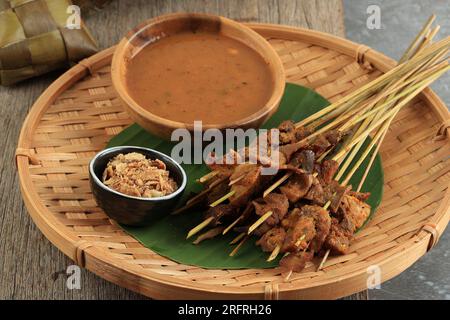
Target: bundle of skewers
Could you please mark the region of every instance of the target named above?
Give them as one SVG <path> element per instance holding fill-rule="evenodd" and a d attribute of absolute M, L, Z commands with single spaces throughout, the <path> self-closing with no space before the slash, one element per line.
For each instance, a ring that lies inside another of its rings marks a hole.
<path fill-rule="evenodd" d="M 286 121 L 279 125 L 279 141 L 277 146 L 279 169 L 276 175 L 262 175 L 264 163 L 247 162 L 252 146 L 229 153 L 226 157 L 243 160 L 239 162 L 222 161 L 208 164 L 212 171 L 198 180 L 206 187 L 175 213 L 180 213 L 190 208 L 206 209 L 204 221 L 189 231 L 187 238 L 191 238 L 207 228 L 193 243 L 197 243 L 235 230 L 239 234 L 230 244 L 235 246 L 230 255 L 236 255 L 240 247 L 253 236 L 259 237 L 256 243 L 263 251 L 268 253 L 268 261 L 275 260 L 281 253 L 280 265 L 291 273 L 301 271 L 315 255 L 323 257 L 318 269 L 322 268 L 329 254 L 346 254 L 354 235 L 368 219 L 371 213 L 371 208 L 367 201 L 371 194 L 360 192 L 391 124 L 396 115 L 419 93 L 448 70 L 448 53 L 450 37 L 433 43 L 440 26 L 430 29 L 434 19 L 433 15 L 407 50 L 396 67 L 347 96 L 305 119 L 297 123 Z M 364 161 L 368 164 L 359 183 L 355 188 L 348 184 Z"/>

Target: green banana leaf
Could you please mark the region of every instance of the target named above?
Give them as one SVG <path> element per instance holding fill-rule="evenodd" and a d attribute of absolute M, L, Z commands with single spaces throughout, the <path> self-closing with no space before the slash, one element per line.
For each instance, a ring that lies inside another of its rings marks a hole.
<path fill-rule="evenodd" d="M 161 255 L 183 264 L 192 265 L 204 268 L 221 269 L 268 268 L 278 266 L 278 259 L 271 262 L 266 262 L 268 254 L 263 252 L 255 244 L 256 238 L 252 237 L 243 245 L 234 257 L 228 257 L 233 248 L 228 244 L 237 234 L 231 232 L 225 236 L 219 236 L 196 245 L 185 239 L 187 231 L 202 221 L 203 216 L 201 212 L 189 211 L 176 216 L 169 215 L 147 227 L 138 228 L 123 226 L 124 230 L 134 237 L 145 246 Z M 328 101 L 310 89 L 292 84 L 287 84 L 284 96 L 277 112 L 264 124 L 262 128 L 273 128 L 286 119 L 291 119 L 295 121 L 299 121 L 328 105 Z M 174 144 L 160 139 L 147 132 L 135 123 L 115 137 L 109 142 L 108 147 L 124 145 L 142 146 L 158 150 L 169 155 Z M 380 157 L 377 156 L 364 185 L 362 191 L 371 192 L 371 196 L 368 201 L 372 208 L 372 216 L 380 203 L 383 191 L 383 174 Z M 201 186 L 195 181 L 210 170 L 204 165 L 183 165 L 188 177 L 188 182 L 184 196 L 188 196 L 194 192 L 200 192 Z M 356 186 L 361 179 L 367 165 L 367 159 L 352 178 L 351 183 Z"/>

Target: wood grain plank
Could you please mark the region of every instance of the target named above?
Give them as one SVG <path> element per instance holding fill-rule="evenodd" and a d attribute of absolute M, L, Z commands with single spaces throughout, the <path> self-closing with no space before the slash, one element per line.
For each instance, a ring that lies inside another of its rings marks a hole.
<path fill-rule="evenodd" d="M 0 141 L 0 213 L 0 299 L 140 299 L 144 297 L 108 282 L 85 270 L 81 271 L 81 290 L 67 290 L 66 285 L 66 276 L 57 272 L 64 272 L 72 262 L 67 258 L 44 237 L 31 220 L 23 204 L 19 189 L 13 158 L 21 126 L 30 107 L 42 92 L 59 74 L 53 73 L 40 78 L 30 80 L 10 88 L 0 88 L 0 100 L 2 111 L 0 127 L 3 137 Z M 179 11 L 202 12 L 218 14 L 242 21 L 274 23 L 305 27 L 343 36 L 344 32 L 342 0 L 336 0 L 202 0 L 115 0 L 99 12 L 90 12 L 86 20 L 88 26 L 102 49 L 117 43 L 125 32 L 144 20 L 166 13 Z M 367 299 L 367 293 L 352 296 L 353 299 Z"/>

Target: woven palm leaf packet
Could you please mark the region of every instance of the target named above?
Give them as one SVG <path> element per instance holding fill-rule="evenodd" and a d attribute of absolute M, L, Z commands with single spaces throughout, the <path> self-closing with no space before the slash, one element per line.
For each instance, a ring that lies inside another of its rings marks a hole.
<path fill-rule="evenodd" d="M 65 68 L 78 61 L 97 52 L 99 47 L 80 18 L 80 27 L 71 29 L 66 26 L 74 12 L 68 8 L 74 4 L 69 0 L 0 0 L 0 85 L 9 85 L 61 68 Z"/>

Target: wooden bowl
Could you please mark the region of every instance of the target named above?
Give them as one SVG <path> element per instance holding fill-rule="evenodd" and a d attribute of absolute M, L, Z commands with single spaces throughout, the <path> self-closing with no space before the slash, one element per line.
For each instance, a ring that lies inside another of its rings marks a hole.
<path fill-rule="evenodd" d="M 128 65 L 134 55 L 145 46 L 168 36 L 187 31 L 200 31 L 220 34 L 243 43 L 260 54 L 267 64 L 273 80 L 272 92 L 267 102 L 255 113 L 232 123 L 204 124 L 202 130 L 213 128 L 221 129 L 232 128 L 240 128 L 244 129 L 260 127 L 277 109 L 285 89 L 285 74 L 281 60 L 273 48 L 264 38 L 246 26 L 226 18 L 213 15 L 182 13 L 161 16 L 145 22 L 134 29 L 120 42 L 115 51 L 112 64 L 112 78 L 114 86 L 132 119 L 148 131 L 163 138 L 169 139 L 174 129 L 185 128 L 192 132 L 194 128 L 192 123 L 179 122 L 160 117 L 151 112 L 135 101 L 128 92 L 125 79 Z"/>

